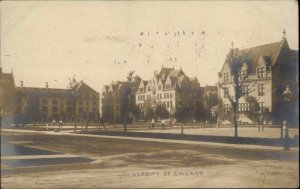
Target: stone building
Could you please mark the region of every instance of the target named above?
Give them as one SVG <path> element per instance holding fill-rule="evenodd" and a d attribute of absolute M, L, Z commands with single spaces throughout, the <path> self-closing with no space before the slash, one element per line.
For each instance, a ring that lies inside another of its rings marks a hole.
<path fill-rule="evenodd" d="M 295 115 L 295 111 L 298 111 L 298 106 L 290 106 L 289 108 L 284 105 L 290 102 L 285 103 L 283 94 L 285 90 L 290 89 L 293 96 L 293 100 L 297 100 L 299 95 L 298 74 L 298 70 L 299 58 L 298 60 L 299 51 L 290 49 L 287 41 L 284 36 L 280 42 L 272 43 L 250 48 L 239 50 L 239 53 L 243 53 L 248 57 L 248 62 L 243 65 L 245 69 L 249 69 L 250 74 L 246 82 L 247 84 L 243 90 L 246 92 L 244 96 L 239 101 L 238 109 L 240 122 L 246 122 L 251 123 L 252 121 L 246 116 L 246 112 L 249 111 L 249 105 L 245 99 L 248 96 L 252 96 L 256 98 L 259 103 L 261 111 L 265 109 L 269 110 L 271 114 L 271 118 L 270 123 L 280 123 L 284 119 L 293 119 L 291 115 Z M 233 84 L 229 66 L 226 60 L 219 74 L 219 86 L 223 87 L 219 89 L 219 97 L 223 100 L 225 112 L 230 111 L 230 103 L 224 90 L 228 90 L 231 95 L 233 94 Z M 284 113 L 290 110 L 294 110 L 292 114 L 288 116 Z"/>
<path fill-rule="evenodd" d="M 45 122 L 50 121 L 54 119 L 57 121 L 61 119 L 65 122 L 74 121 L 76 117 L 78 122 L 87 120 L 92 121 L 96 121 L 99 117 L 99 93 L 82 81 L 72 89 L 65 89 L 49 88 L 46 82 L 45 88 L 25 87 L 24 88 L 23 83 L 21 80 L 21 86 L 17 89 L 19 110 L 20 114 L 19 116 L 22 121 L 29 122 Z"/>
<path fill-rule="evenodd" d="M 9 126 L 13 123 L 15 114 L 16 114 L 16 88 L 15 86 L 13 73 L 2 73 L 2 68 L 0 67 L 0 101 L 1 121 L 1 126 Z"/>
<path fill-rule="evenodd" d="M 136 104 L 144 114 L 148 107 L 154 109 L 159 105 L 164 105 L 168 111 L 170 116 L 175 115 L 178 106 L 187 106 L 191 107 L 197 103 L 202 103 L 202 96 L 201 91 L 200 84 L 196 78 L 191 78 L 186 75 L 180 67 L 180 69 L 168 68 L 162 67 L 159 72 L 155 71 L 153 77 L 149 80 L 143 80 L 140 84 L 138 89 L 136 92 Z"/>
<path fill-rule="evenodd" d="M 137 76 L 137 78 L 136 76 L 131 84 L 131 94 L 128 96 L 130 85 L 128 82 L 120 81 L 113 82 L 109 85 L 105 85 L 103 88 L 101 98 L 101 110 L 102 115 L 101 116 L 105 122 L 116 123 L 122 123 L 124 120 L 124 114 L 126 110 L 125 109 L 129 100 L 130 100 L 129 106 L 131 107 L 130 113 L 135 111 L 135 94 L 139 85 L 141 81 L 141 78 Z M 133 117 L 130 114 L 131 118 Z"/>

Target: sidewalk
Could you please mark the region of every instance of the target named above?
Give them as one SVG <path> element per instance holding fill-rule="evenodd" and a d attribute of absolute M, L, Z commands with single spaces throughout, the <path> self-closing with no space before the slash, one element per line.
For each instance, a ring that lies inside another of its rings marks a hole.
<path fill-rule="evenodd" d="M 170 143 L 190 144 L 204 146 L 202 145 L 209 146 L 207 145 L 214 147 L 226 147 L 242 149 L 254 149 L 267 150 L 282 151 L 284 147 L 277 146 L 279 147 L 273 146 L 258 145 L 240 144 L 231 144 L 221 143 L 211 142 L 195 141 L 179 140 L 169 139 L 147 138 L 140 137 L 120 136 L 109 136 L 105 135 L 85 134 L 73 133 L 73 131 L 62 131 L 58 132 L 50 131 L 36 131 L 28 130 L 8 129 L 2 129 L 1 133 L 2 132 L 9 132 L 30 133 L 36 133 L 50 135 L 61 135 L 70 136 L 83 137 L 104 138 L 116 139 L 125 140 L 146 141 L 152 142 L 169 143 Z M 299 147 L 294 147 L 289 150 L 295 152 L 299 152 Z"/>

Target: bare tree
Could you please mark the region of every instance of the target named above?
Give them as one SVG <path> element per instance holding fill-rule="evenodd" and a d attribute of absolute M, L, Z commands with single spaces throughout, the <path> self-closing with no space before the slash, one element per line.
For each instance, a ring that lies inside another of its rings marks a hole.
<path fill-rule="evenodd" d="M 225 93 L 227 97 L 231 105 L 231 106 L 233 113 L 233 121 L 235 130 L 234 133 L 234 137 L 237 138 L 238 136 L 238 120 L 237 122 L 238 107 L 239 101 L 241 97 L 246 96 L 251 92 L 255 85 L 254 81 L 250 87 L 250 82 L 248 82 L 248 78 L 251 70 L 251 65 L 247 54 L 241 52 L 237 49 L 231 49 L 228 55 L 227 54 L 226 62 L 228 65 L 230 71 L 231 81 L 231 86 L 233 87 L 232 94 L 230 94 L 230 91 L 226 84 L 225 85 L 220 83 L 219 87 L 224 90 L 224 95 Z"/>
<path fill-rule="evenodd" d="M 72 79 L 71 77 L 68 78 L 69 80 L 68 88 L 72 89 L 71 90 L 72 107 L 72 111 L 74 120 L 74 132 L 76 132 L 77 128 L 77 114 L 76 110 L 77 106 L 77 97 L 75 89 L 79 86 L 79 83 L 76 78 L 76 75 L 73 75 Z"/>
<path fill-rule="evenodd" d="M 124 112 L 123 110 L 124 114 L 124 131 L 126 134 L 127 130 L 127 124 L 128 116 L 131 111 L 132 107 L 131 109 L 131 95 L 132 87 L 132 83 L 134 79 L 133 75 L 134 73 L 134 71 L 130 71 L 127 76 L 128 87 L 125 93 Z"/>

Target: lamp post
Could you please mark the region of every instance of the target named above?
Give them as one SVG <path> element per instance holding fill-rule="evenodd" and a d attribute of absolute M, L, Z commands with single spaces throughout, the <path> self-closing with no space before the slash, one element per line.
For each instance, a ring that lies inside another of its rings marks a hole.
<path fill-rule="evenodd" d="M 292 100 L 292 93 L 289 85 L 287 85 L 283 93 L 284 100 L 286 104 L 285 103 L 286 111 L 286 116 L 283 122 L 283 124 L 281 130 L 281 140 L 284 136 L 283 146 L 284 144 L 284 150 L 289 150 L 289 140 L 288 129 L 288 125 L 287 121 L 290 120 L 286 117 L 289 115 L 290 105 L 290 104 Z"/>

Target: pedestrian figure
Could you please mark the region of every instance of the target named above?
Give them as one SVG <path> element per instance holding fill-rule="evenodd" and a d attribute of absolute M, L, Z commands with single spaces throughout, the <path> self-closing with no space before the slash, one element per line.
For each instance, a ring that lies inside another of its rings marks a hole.
<path fill-rule="evenodd" d="M 165 121 L 163 119 L 161 122 L 162 126 L 162 130 L 165 130 Z"/>
<path fill-rule="evenodd" d="M 155 121 L 156 120 L 152 119 L 151 124 L 152 124 L 152 128 L 154 128 Z"/>
<path fill-rule="evenodd" d="M 206 119 L 205 123 L 207 127 L 208 124 L 208 121 Z"/>
<path fill-rule="evenodd" d="M 85 132 L 88 132 L 88 120 L 86 120 L 85 127 Z"/>
<path fill-rule="evenodd" d="M 59 129 L 63 129 L 62 128 L 63 121 L 61 119 L 59 122 Z"/>
<path fill-rule="evenodd" d="M 219 127 L 220 121 L 218 117 L 217 120 L 217 129 Z"/>
<path fill-rule="evenodd" d="M 263 124 L 263 118 L 261 114 L 260 119 L 260 123 L 261 131 L 263 132 L 264 131 Z"/>
<path fill-rule="evenodd" d="M 288 126 L 287 122 L 285 121 L 283 121 L 283 129 L 282 127 L 283 131 L 284 141 L 283 140 L 284 150 L 288 150 L 291 148 L 289 148 L 290 146 L 289 141 Z"/>
<path fill-rule="evenodd" d="M 54 118 L 52 122 L 53 124 L 54 127 L 56 123 L 56 120 Z"/>
<path fill-rule="evenodd" d="M 194 118 L 193 123 L 193 127 L 195 125 L 196 121 Z"/>

